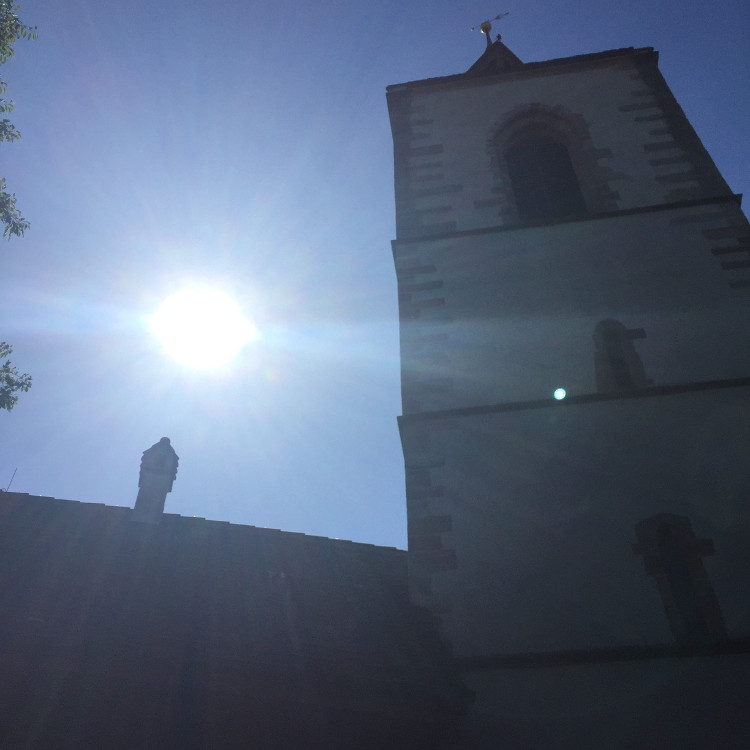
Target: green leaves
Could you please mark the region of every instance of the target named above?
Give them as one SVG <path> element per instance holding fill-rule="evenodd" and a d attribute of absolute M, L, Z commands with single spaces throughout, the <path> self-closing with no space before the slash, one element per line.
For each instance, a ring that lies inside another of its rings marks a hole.
<path fill-rule="evenodd" d="M 0 140 L 11 141 L 20 138 L 20 133 L 10 121 L 7 118 L 0 121 Z"/>
<path fill-rule="evenodd" d="M 30 225 L 23 217 L 16 207 L 16 198 L 15 194 L 10 194 L 5 191 L 5 179 L 0 178 L 0 222 L 5 225 L 3 235 L 7 240 L 13 235 L 21 237 Z"/>
<path fill-rule="evenodd" d="M 5 342 L 0 342 L 0 360 L 6 360 L 0 367 L 0 409 L 12 410 L 18 399 L 17 392 L 25 392 L 29 390 L 33 381 L 29 374 L 21 374 L 11 363 L 7 358 L 12 352 L 12 347 Z"/>
<path fill-rule="evenodd" d="M 0 0 L 0 65 L 14 55 L 13 44 L 18 38 L 31 39 L 36 38 L 37 34 L 36 28 L 27 26 L 20 21 L 17 14 L 19 7 L 18 5 L 13 5 L 13 0 Z"/>
<path fill-rule="evenodd" d="M 19 6 L 13 4 L 13 0 L 0 0 L 0 65 L 14 55 L 13 45 L 20 38 L 32 39 L 37 37 L 36 28 L 27 26 L 20 21 L 17 14 Z M 30 224 L 25 220 L 16 207 L 16 196 L 5 191 L 5 179 L 0 178 L 0 221 L 4 226 L 3 237 L 9 240 L 11 236 L 22 236 Z M 20 133 L 10 121 L 7 118 L 0 120 L 0 141 L 9 142 L 20 138 Z M 13 103 L 0 97 L 0 113 L 6 113 L 13 110 Z M 0 94 L 4 93 L 6 86 L 5 81 L 0 79 Z M 10 408 L 1 405 L 0 408 Z"/>
<path fill-rule="evenodd" d="M 4 360 L 0 366 L 0 409 L 11 410 L 18 400 L 18 393 L 29 391 L 33 379 L 29 374 L 19 372 L 7 358 L 12 352 L 12 347 L 5 342 L 0 342 L 0 361 Z M 18 6 L 13 4 L 13 0 L 0 0 L 0 65 L 14 55 L 13 44 L 20 38 L 36 38 L 36 29 L 23 24 L 17 16 Z M 16 208 L 16 196 L 5 191 L 6 181 L 0 177 L 0 221 L 4 226 L 3 236 L 8 239 L 12 236 L 22 236 L 29 224 Z M 20 137 L 20 133 L 7 118 L 0 120 L 0 141 L 12 141 Z M 14 104 L 0 97 L 0 112 L 5 113 L 12 111 Z M 0 94 L 5 93 L 5 82 L 0 79 Z"/>
<path fill-rule="evenodd" d="M 13 110 L 14 106 L 13 102 L 8 101 L 0 98 L 0 112 L 9 112 Z M 4 93 L 6 89 L 6 84 L 4 80 L 0 79 L 0 94 Z"/>

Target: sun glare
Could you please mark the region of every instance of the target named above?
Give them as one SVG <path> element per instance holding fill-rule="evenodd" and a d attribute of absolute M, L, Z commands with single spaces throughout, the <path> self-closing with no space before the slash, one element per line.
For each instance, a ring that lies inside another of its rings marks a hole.
<path fill-rule="evenodd" d="M 150 327 L 160 339 L 166 351 L 181 364 L 198 369 L 211 369 L 221 366 L 235 357 L 246 343 L 257 337 L 257 330 L 244 316 L 238 305 L 224 293 L 210 289 L 191 289 L 176 293 L 167 298 L 159 309 L 150 319 Z"/>

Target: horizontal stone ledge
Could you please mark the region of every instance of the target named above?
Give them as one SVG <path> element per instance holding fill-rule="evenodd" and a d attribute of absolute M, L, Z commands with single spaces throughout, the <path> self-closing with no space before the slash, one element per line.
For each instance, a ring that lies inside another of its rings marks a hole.
<path fill-rule="evenodd" d="M 586 650 L 578 650 L 509 654 L 496 654 L 456 657 L 455 662 L 458 669 L 464 672 L 516 668 L 539 668 L 616 662 L 621 661 L 637 661 L 667 658 L 677 658 L 737 655 L 750 655 L 750 638 L 740 638 L 720 642 L 713 645 L 689 646 L 679 646 L 675 644 L 632 645 Z"/>
<path fill-rule="evenodd" d="M 611 401 L 622 401 L 704 391 L 719 390 L 734 388 L 750 388 L 750 377 L 728 379 L 659 386 L 654 386 L 604 393 L 592 393 L 575 396 L 569 395 L 561 401 L 551 398 L 456 408 L 400 415 L 397 419 L 400 425 L 414 424 L 427 420 L 468 417 L 486 414 L 550 408 L 564 409 L 584 404 Z M 730 282 L 730 286 L 750 286 L 750 280 Z"/>

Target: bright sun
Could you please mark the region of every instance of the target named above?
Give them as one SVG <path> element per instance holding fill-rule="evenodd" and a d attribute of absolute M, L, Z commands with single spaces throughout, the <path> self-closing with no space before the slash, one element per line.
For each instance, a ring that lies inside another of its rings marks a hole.
<path fill-rule="evenodd" d="M 160 339 L 168 353 L 182 364 L 199 369 L 210 369 L 215 368 L 231 360 L 247 342 L 257 337 L 257 330 L 243 315 L 237 304 L 222 292 L 210 289 L 190 289 L 170 295 L 150 320 L 150 326 Z"/>

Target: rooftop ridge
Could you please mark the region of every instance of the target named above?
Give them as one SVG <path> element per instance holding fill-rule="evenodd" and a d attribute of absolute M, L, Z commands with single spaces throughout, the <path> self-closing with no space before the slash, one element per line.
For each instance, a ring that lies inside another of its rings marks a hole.
<path fill-rule="evenodd" d="M 218 519 L 209 519 L 197 516 L 185 516 L 174 513 L 165 513 L 161 516 L 168 524 L 185 522 L 190 523 L 198 521 L 211 527 L 224 526 L 229 526 L 235 529 L 243 529 L 251 533 L 258 533 L 271 535 L 280 534 L 293 538 L 310 540 L 314 542 L 323 541 L 341 547 L 351 546 L 360 549 L 369 548 L 380 551 L 394 551 L 405 555 L 406 551 L 395 547 L 351 540 L 329 537 L 279 529 L 232 522 Z M 13 499 L 17 501 L 26 500 L 78 505 L 82 507 L 102 508 L 112 511 L 129 512 L 131 515 L 134 509 L 128 506 L 111 505 L 103 503 L 65 499 L 20 492 L 6 491 L 0 491 L 0 506 L 7 500 Z"/>

